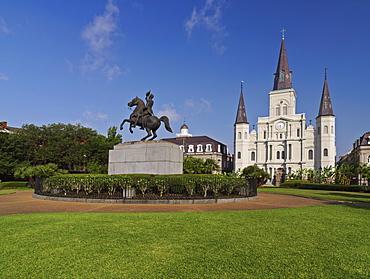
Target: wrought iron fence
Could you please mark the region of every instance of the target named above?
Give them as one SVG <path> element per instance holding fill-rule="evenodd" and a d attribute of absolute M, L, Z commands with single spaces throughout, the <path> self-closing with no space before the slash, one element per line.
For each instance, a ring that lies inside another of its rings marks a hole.
<path fill-rule="evenodd" d="M 138 199 L 188 199 L 215 198 L 240 197 L 248 197 L 257 195 L 257 183 L 249 182 L 246 179 L 217 176 L 213 177 L 167 177 L 145 176 L 141 177 L 137 176 L 133 177 L 127 176 L 61 176 L 38 179 L 35 189 L 35 193 L 44 195 L 55 196 L 90 198 L 102 198 L 123 199 L 127 198 Z"/>

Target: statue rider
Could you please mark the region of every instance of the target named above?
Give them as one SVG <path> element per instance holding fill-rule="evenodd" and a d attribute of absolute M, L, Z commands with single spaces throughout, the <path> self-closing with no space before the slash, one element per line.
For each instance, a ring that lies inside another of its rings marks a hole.
<path fill-rule="evenodd" d="M 153 99 L 154 97 L 153 93 L 152 95 L 150 90 L 146 94 L 146 99 L 145 97 L 146 102 L 146 106 L 140 111 L 139 112 L 134 123 L 133 124 L 134 129 L 141 118 L 142 123 L 142 127 L 140 129 L 144 130 L 145 123 L 143 123 L 145 118 L 154 115 L 152 108 L 154 103 Z"/>

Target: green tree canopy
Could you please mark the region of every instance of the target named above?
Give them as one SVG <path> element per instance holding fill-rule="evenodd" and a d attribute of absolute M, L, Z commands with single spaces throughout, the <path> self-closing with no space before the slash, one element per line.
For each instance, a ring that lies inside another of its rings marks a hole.
<path fill-rule="evenodd" d="M 99 134 L 95 130 L 79 125 L 57 123 L 48 125 L 38 126 L 31 124 L 23 125 L 21 130 L 11 134 L 5 133 L 0 133 L 0 178 L 13 173 L 15 169 L 21 165 L 27 164 L 31 166 L 44 165 L 51 163 L 56 164 L 60 169 L 73 170 L 85 170 L 87 163 L 91 162 L 103 166 L 107 166 L 109 151 L 116 144 L 122 142 L 122 136 L 117 133 L 117 127 L 109 127 L 107 137 Z"/>
<path fill-rule="evenodd" d="M 242 170 L 241 177 L 243 177 L 247 179 L 257 179 L 258 183 L 258 187 L 260 187 L 264 185 L 267 181 L 269 179 L 271 179 L 271 176 L 266 172 L 262 169 L 257 166 L 253 165 L 250 165 Z"/>
<path fill-rule="evenodd" d="M 219 166 L 216 161 L 212 159 L 208 159 L 204 160 L 200 158 L 188 157 L 184 157 L 183 164 L 183 170 L 184 174 L 211 174 L 216 171 L 219 171 Z"/>

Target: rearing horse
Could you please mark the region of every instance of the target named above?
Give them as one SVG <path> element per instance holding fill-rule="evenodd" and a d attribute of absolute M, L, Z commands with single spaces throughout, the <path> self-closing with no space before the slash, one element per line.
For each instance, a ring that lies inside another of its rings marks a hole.
<path fill-rule="evenodd" d="M 156 131 L 157 131 L 161 124 L 161 122 L 164 122 L 166 130 L 172 133 L 173 132 L 170 126 L 168 117 L 164 116 L 160 118 L 153 116 L 146 112 L 146 107 L 143 101 L 139 97 L 135 97 L 132 101 L 128 103 L 129 108 L 130 107 L 136 106 L 134 110 L 131 114 L 129 119 L 124 119 L 120 126 L 120 130 L 122 130 L 125 122 L 129 122 L 130 124 L 129 130 L 132 134 L 133 132 L 132 128 L 136 128 L 136 125 L 146 130 L 148 136 L 146 136 L 140 140 L 145 141 L 148 137 L 153 136 L 148 140 L 152 140 L 157 137 Z"/>

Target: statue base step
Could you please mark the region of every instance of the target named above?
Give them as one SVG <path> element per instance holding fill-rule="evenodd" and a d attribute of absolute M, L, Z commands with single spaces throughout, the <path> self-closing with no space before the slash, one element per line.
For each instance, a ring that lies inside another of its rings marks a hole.
<path fill-rule="evenodd" d="M 158 141 L 139 141 L 122 143 L 114 146 L 114 149 L 109 151 L 109 157 L 108 174 L 183 174 L 183 154 L 178 145 L 160 140 Z"/>

